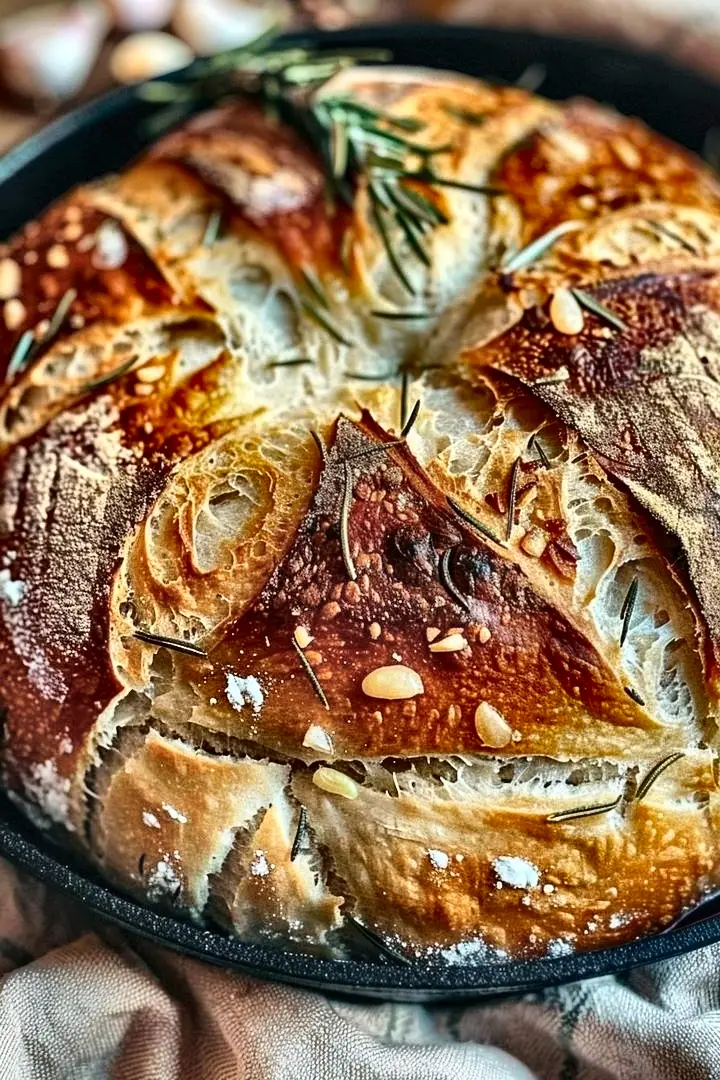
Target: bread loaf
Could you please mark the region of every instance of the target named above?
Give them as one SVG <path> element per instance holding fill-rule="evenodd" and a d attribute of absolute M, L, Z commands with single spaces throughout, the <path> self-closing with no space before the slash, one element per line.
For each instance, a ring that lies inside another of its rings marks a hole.
<path fill-rule="evenodd" d="M 542 956 L 604 946 L 662 929 L 718 881 L 720 803 L 716 782 L 720 605 L 720 185 L 699 161 L 643 126 L 589 102 L 551 103 L 520 89 L 427 70 L 359 66 L 335 75 L 314 94 L 339 156 L 355 123 L 374 172 L 357 168 L 339 198 L 312 143 L 256 102 L 239 98 L 202 112 L 162 138 L 125 172 L 73 190 L 5 246 L 0 263 L 0 350 L 7 371 L 0 410 L 0 597 L 4 787 L 38 824 L 59 831 L 113 883 L 143 899 L 250 938 L 341 957 L 374 948 L 400 960 L 433 955 L 451 962 Z M 421 146 L 415 167 L 393 172 L 393 152 Z"/>

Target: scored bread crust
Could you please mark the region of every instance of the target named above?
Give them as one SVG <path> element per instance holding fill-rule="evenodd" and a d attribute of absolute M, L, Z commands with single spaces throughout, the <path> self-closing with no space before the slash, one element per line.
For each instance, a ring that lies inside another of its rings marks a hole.
<path fill-rule="evenodd" d="M 297 135 L 246 102 L 221 105 L 167 135 L 124 172 L 73 191 L 7 244 L 0 265 L 2 355 L 7 366 L 23 331 L 43 325 L 71 289 L 69 317 L 23 369 L 8 377 L 0 406 L 0 646 L 6 714 L 2 752 L 4 784 L 36 822 L 61 828 L 109 879 L 137 895 L 253 937 L 343 957 L 362 946 L 357 921 L 405 955 L 435 954 L 450 962 L 555 954 L 619 942 L 665 926 L 716 882 L 720 863 L 716 761 L 720 632 L 720 186 L 697 160 L 639 124 L 589 102 L 548 103 L 522 90 L 425 70 L 359 68 L 342 73 L 320 93 L 345 93 L 397 117 L 422 119 L 424 144 L 450 147 L 432 160 L 443 178 L 502 188 L 501 198 L 444 186 L 432 195 L 448 220 L 424 237 L 430 266 L 406 259 L 424 321 L 376 318 L 409 306 L 376 227 L 362 181 L 350 207 L 329 208 L 321 165 Z M 569 287 L 590 296 L 577 333 L 560 332 L 552 300 Z M 510 274 L 500 269 L 509 256 L 560 224 L 558 239 Z M 307 282 L 318 279 L 334 334 L 307 310 Z M 402 400 L 421 404 L 407 438 L 400 438 Z M 221 210 L 222 233 L 206 244 L 208 219 Z M 138 633 L 186 643 L 186 652 L 137 637 Z"/>

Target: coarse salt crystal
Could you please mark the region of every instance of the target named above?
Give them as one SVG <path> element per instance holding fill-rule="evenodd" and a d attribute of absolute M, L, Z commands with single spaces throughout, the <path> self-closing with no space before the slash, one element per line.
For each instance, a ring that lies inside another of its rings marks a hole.
<path fill-rule="evenodd" d="M 251 705 L 255 714 L 259 713 L 264 703 L 264 695 L 261 685 L 256 677 L 252 675 L 244 677 L 228 672 L 226 680 L 226 694 L 229 702 L 237 711 L 241 711 L 245 705 Z"/>
<path fill-rule="evenodd" d="M 265 853 L 261 850 L 256 850 L 249 868 L 251 876 L 266 876 L 270 873 L 271 867 L 267 860 Z"/>
<path fill-rule="evenodd" d="M 173 806 L 171 804 L 163 803 L 162 808 L 168 815 L 172 819 L 181 824 L 187 823 L 188 819 L 186 815 L 179 811 Z"/>
<path fill-rule="evenodd" d="M 160 822 L 154 813 L 147 811 L 143 811 L 142 818 L 145 825 L 152 828 L 159 829 L 161 828 Z"/>
<path fill-rule="evenodd" d="M 0 595 L 13 607 L 18 605 L 22 600 L 25 594 L 26 586 L 25 582 L 21 580 L 12 580 L 9 569 L 3 569 L 0 573 Z"/>
<path fill-rule="evenodd" d="M 500 880 L 511 887 L 524 889 L 538 887 L 540 876 L 540 872 L 536 866 L 523 858 L 511 856 L 501 856 L 493 860 L 493 868 Z"/>
<path fill-rule="evenodd" d="M 435 849 L 429 849 L 427 853 L 431 863 L 437 870 L 446 869 L 449 864 L 449 857 L 447 853 L 441 850 Z"/>

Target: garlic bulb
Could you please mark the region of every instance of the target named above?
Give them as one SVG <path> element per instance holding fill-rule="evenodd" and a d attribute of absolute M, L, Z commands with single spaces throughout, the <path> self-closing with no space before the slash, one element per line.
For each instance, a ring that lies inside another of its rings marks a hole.
<path fill-rule="evenodd" d="M 108 27 L 108 17 L 105 5 L 94 0 L 82 0 L 69 6 L 53 4 L 20 12 L 0 22 L 0 66 L 5 82 L 14 92 L 32 99 L 64 99 L 72 96 L 80 90 L 93 68 Z"/>
<path fill-rule="evenodd" d="M 114 48 L 110 58 L 110 68 L 112 76 L 117 82 L 128 84 L 144 81 L 185 67 L 195 58 L 189 46 L 175 37 L 166 33 L 149 31 L 130 35 Z"/>

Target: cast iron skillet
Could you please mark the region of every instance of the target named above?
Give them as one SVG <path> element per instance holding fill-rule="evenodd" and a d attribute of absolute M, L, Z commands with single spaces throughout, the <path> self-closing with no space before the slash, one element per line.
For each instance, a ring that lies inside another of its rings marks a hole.
<path fill-rule="evenodd" d="M 446 999 L 520 991 L 602 975 L 653 962 L 720 940 L 720 900 L 707 901 L 672 930 L 613 948 L 560 957 L 498 964 L 430 965 L 424 960 L 408 967 L 379 960 L 338 961 L 284 951 L 281 947 L 249 944 L 215 930 L 202 929 L 187 921 L 151 910 L 111 889 L 94 873 L 36 831 L 0 795 L 0 853 L 25 870 L 82 902 L 96 913 L 136 933 L 212 962 L 259 976 L 330 991 L 403 1000 Z M 582 95 L 613 104 L 623 112 L 640 116 L 655 128 L 698 152 L 708 129 L 720 122 L 720 88 L 653 55 L 632 55 L 600 44 L 473 28 L 436 25 L 402 25 L 309 35 L 323 47 L 389 46 L 397 62 L 445 68 L 512 81 L 534 60 L 548 66 L 542 93 L 557 98 Z M 145 108 L 124 88 L 100 99 L 46 128 L 0 161 L 0 237 L 12 233 L 72 185 L 124 166 L 143 146 L 138 130 Z"/>

